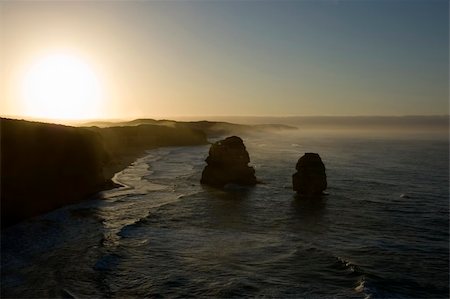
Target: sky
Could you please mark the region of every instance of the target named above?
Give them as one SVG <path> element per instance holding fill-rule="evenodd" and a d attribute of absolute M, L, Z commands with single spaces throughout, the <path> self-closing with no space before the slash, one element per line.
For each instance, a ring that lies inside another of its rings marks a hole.
<path fill-rule="evenodd" d="M 38 109 L 23 99 L 25 78 L 37 61 L 46 55 L 68 54 L 82 61 L 88 66 L 102 92 L 95 105 L 84 102 L 79 108 L 85 112 L 71 116 L 83 118 L 119 118 L 241 115 L 250 116 L 337 115 L 420 115 L 449 114 L 449 2 L 438 0 L 391 0 L 319 1 L 36 1 L 0 1 L 0 111 L 3 116 L 45 117 L 45 113 L 37 115 Z M 64 91 L 50 104 L 73 111 L 70 101 L 76 101 L 74 96 L 65 96 Z M 43 89 L 37 80 L 32 90 Z M 30 96 L 35 106 L 44 107 Z M 37 77 L 46 75 L 37 72 Z"/>

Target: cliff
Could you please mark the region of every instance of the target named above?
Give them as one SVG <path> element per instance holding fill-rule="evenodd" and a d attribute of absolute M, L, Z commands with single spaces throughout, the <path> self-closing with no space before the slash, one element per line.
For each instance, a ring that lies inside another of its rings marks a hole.
<path fill-rule="evenodd" d="M 119 171 L 128 165 L 147 149 L 159 146 L 207 144 L 206 134 L 201 131 L 188 128 L 174 128 L 155 125 L 142 125 L 131 127 L 114 127 L 101 129 L 96 127 L 82 128 L 51 124 L 8 119 L 0 119 L 1 156 L 1 180 L 0 185 L 1 195 L 1 222 L 3 227 L 13 224 L 27 218 L 41 214 L 71 203 L 82 200 L 100 191 L 113 186 L 111 179 L 115 172 Z"/>

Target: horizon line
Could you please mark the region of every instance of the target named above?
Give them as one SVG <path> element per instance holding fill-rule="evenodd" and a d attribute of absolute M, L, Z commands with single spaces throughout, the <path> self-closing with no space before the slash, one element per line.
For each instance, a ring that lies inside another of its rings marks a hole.
<path fill-rule="evenodd" d="M 138 116 L 122 118 L 113 117 L 109 118 L 103 118 L 71 119 L 46 118 L 18 115 L 4 115 L 0 114 L 0 118 L 4 118 L 34 121 L 51 121 L 74 122 L 110 121 L 122 122 L 125 121 L 130 121 L 142 119 L 165 120 L 177 119 L 196 118 L 207 120 L 207 118 L 395 118 L 418 117 L 450 117 L 450 113 L 442 114 L 412 114 L 390 115 L 381 115 L 377 114 L 371 115 L 332 115 L 328 114 L 320 115 L 183 115 L 161 116 L 156 116 L 152 115 L 146 116 Z"/>

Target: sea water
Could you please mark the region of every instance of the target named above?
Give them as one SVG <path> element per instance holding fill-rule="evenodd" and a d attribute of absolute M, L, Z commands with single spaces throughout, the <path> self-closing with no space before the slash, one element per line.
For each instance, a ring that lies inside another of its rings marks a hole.
<path fill-rule="evenodd" d="M 2 231 L 1 297 L 56 297 L 75 298 L 98 297 L 195 297 L 355 298 L 449 298 L 449 147 L 447 138 L 424 136 L 394 136 L 323 132 L 308 133 L 295 131 L 290 132 L 243 136 L 260 184 L 250 188 L 230 186 L 220 190 L 198 184 L 210 146 L 170 147 L 152 150 L 114 177 L 125 187 L 103 192 L 102 197 L 66 207 Z M 328 182 L 327 195 L 320 199 L 310 200 L 298 198 L 292 190 L 291 178 L 297 161 L 306 151 L 319 153 L 326 167 Z"/>

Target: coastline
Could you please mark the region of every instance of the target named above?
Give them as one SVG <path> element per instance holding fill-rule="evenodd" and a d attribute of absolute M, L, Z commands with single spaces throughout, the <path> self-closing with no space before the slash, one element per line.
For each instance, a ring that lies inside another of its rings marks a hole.
<path fill-rule="evenodd" d="M 104 169 L 105 178 L 110 176 L 111 186 L 106 188 L 101 191 L 106 191 L 111 190 L 117 188 L 133 188 L 122 181 L 118 179 L 118 174 L 119 174 L 133 163 L 146 155 L 146 151 L 156 149 L 159 147 L 151 147 L 134 155 L 132 154 L 125 155 L 118 159 L 114 165 L 110 165 Z"/>
<path fill-rule="evenodd" d="M 118 186 L 112 179 L 116 173 L 124 169 L 148 150 L 159 147 L 173 145 L 182 146 L 186 145 L 207 144 L 207 137 L 203 131 L 186 127 L 175 128 L 156 125 L 144 125 L 125 127 L 112 127 L 103 129 L 96 127 L 74 127 L 52 124 L 0 118 L 1 139 L 1 227 L 4 228 L 32 217 L 40 215 L 61 207 L 91 198 L 96 193 L 114 188 Z"/>
<path fill-rule="evenodd" d="M 125 186 L 127 185 L 117 180 L 116 177 L 117 174 L 125 169 L 139 158 L 144 156 L 146 151 L 158 148 L 159 147 L 150 147 L 146 149 L 138 152 L 125 154 L 115 159 L 114 162 L 104 167 L 103 172 L 105 179 L 111 180 L 113 184 L 120 186 Z M 104 189 L 107 190 L 115 188 L 115 187 Z"/>
<path fill-rule="evenodd" d="M 193 122 L 159 121 L 147 119 L 123 123 L 111 123 L 107 126 L 72 127 L 64 125 L 13 119 L 0 118 L 1 139 L 1 227 L 7 227 L 26 219 L 46 213 L 63 206 L 91 198 L 99 192 L 108 190 L 122 186 L 113 179 L 116 173 L 120 172 L 149 150 L 165 146 L 184 146 L 209 144 L 208 138 L 216 138 L 228 135 L 244 134 L 296 129 L 295 127 L 276 125 L 244 125 L 222 122 L 198 121 Z"/>

